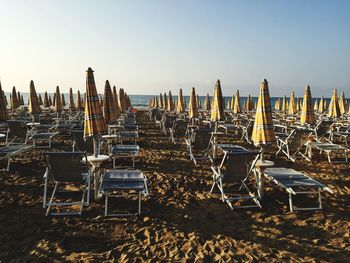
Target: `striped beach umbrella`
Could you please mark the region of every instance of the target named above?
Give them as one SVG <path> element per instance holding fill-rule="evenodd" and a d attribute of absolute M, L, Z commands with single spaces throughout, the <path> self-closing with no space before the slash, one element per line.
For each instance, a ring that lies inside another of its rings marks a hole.
<path fill-rule="evenodd" d="M 337 89 L 334 89 L 333 92 L 330 104 L 329 103 L 328 113 L 328 117 L 333 118 L 339 118 L 341 114 L 340 111 L 338 100 L 337 91 Z"/>
<path fill-rule="evenodd" d="M 205 98 L 204 105 L 204 110 L 209 111 L 211 110 L 211 103 L 210 98 L 208 92 Z"/>
<path fill-rule="evenodd" d="M 314 107 L 314 111 L 318 111 L 319 105 L 319 103 L 317 99 L 315 99 Z"/>
<path fill-rule="evenodd" d="M 324 114 L 325 109 L 324 105 L 325 107 L 324 101 L 325 103 L 324 97 L 322 96 L 319 103 L 318 110 L 317 111 L 322 114 L 323 112 Z"/>
<path fill-rule="evenodd" d="M 33 80 L 32 79 L 30 83 L 29 98 L 29 111 L 32 115 L 35 114 L 39 114 L 41 113 L 41 109 L 39 103 L 37 94 L 35 88 Z"/>
<path fill-rule="evenodd" d="M 164 103 L 163 107 L 164 105 L 163 109 L 166 110 L 168 109 L 168 99 L 165 91 L 163 98 L 164 98 L 163 105 Z"/>
<path fill-rule="evenodd" d="M 193 86 L 192 89 L 189 104 L 189 118 L 193 119 L 192 120 L 198 116 L 197 99 L 195 89 Z"/>
<path fill-rule="evenodd" d="M 48 98 L 48 93 L 45 91 L 43 104 L 44 108 L 49 108 L 50 107 L 49 96 Z"/>
<path fill-rule="evenodd" d="M 86 78 L 86 99 L 85 103 L 84 124 L 84 138 L 93 137 L 95 141 L 97 135 L 98 136 L 106 132 L 107 130 L 104 118 L 103 117 L 102 110 L 100 105 L 95 83 L 93 71 L 91 68 L 88 68 Z M 96 141 L 94 144 L 94 153 L 96 157 L 98 153 Z"/>
<path fill-rule="evenodd" d="M 105 86 L 103 100 L 103 114 L 106 124 L 109 124 L 114 123 L 117 121 L 117 117 L 115 108 L 114 99 L 110 85 L 109 81 L 107 80 L 106 79 Z"/>
<path fill-rule="evenodd" d="M 316 120 L 315 119 L 314 109 L 313 109 L 312 105 L 312 101 L 311 90 L 309 85 L 307 85 L 304 92 L 303 105 L 301 114 L 300 121 L 302 124 L 314 124 Z"/>
<path fill-rule="evenodd" d="M 183 94 L 182 90 L 180 87 L 179 94 L 177 103 L 176 112 L 179 113 L 184 113 L 185 111 L 185 106 Z"/>
<path fill-rule="evenodd" d="M 0 120 L 1 122 L 5 121 L 9 119 L 8 113 L 6 105 L 7 105 L 6 100 L 5 94 L 2 89 L 1 82 L 0 83 Z"/>
<path fill-rule="evenodd" d="M 169 89 L 168 98 L 168 111 L 173 111 L 175 108 L 172 95 L 171 91 Z"/>
<path fill-rule="evenodd" d="M 60 91 L 59 86 L 56 86 L 56 90 L 54 98 L 55 104 L 54 102 L 55 110 L 57 113 L 61 113 L 63 110 L 63 106 L 62 102 L 61 95 Z"/>
<path fill-rule="evenodd" d="M 341 115 L 345 114 L 347 109 L 346 107 L 347 107 L 346 103 L 345 94 L 343 90 L 342 94 L 339 99 L 339 105 L 340 113 Z"/>
<path fill-rule="evenodd" d="M 214 93 L 212 101 L 211 116 L 211 121 L 213 122 L 217 122 L 224 119 L 224 105 L 222 93 L 221 88 L 220 80 L 217 80 L 216 85 L 215 83 Z"/>
<path fill-rule="evenodd" d="M 257 105 L 255 119 L 251 138 L 255 146 L 263 147 L 271 144 L 276 141 L 273 124 L 272 113 L 271 102 L 269 92 L 268 83 L 265 78 L 260 85 L 260 92 Z M 263 160 L 263 153 L 262 158 Z"/>
<path fill-rule="evenodd" d="M 75 109 L 75 104 L 73 95 L 73 91 L 72 88 L 70 88 L 69 93 L 69 106 L 68 104 L 69 110 L 74 111 Z"/>
<path fill-rule="evenodd" d="M 43 101 L 41 95 L 42 94 L 39 94 L 38 99 L 39 104 L 40 106 L 43 105 Z"/>
<path fill-rule="evenodd" d="M 297 113 L 297 111 L 295 99 L 295 94 L 293 90 L 290 97 L 290 99 L 288 113 L 289 115 L 293 115 Z"/>
<path fill-rule="evenodd" d="M 241 113 L 241 109 L 240 100 L 239 90 L 237 90 L 236 93 L 235 100 L 233 108 L 233 113 L 236 114 Z"/>

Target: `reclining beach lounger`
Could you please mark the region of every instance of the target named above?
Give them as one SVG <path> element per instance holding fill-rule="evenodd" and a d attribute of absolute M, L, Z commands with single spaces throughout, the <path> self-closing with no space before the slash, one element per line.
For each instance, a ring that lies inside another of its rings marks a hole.
<path fill-rule="evenodd" d="M 115 162 L 117 158 L 131 158 L 132 160 L 132 167 L 135 167 L 135 157 L 138 155 L 140 147 L 137 145 L 116 145 L 112 147 L 110 155 L 113 159 L 113 168 L 117 167 L 116 166 Z"/>
<path fill-rule="evenodd" d="M 306 144 L 307 148 L 306 151 L 308 155 L 310 161 L 312 160 L 313 152 L 313 150 L 317 150 L 320 154 L 325 153 L 326 153 L 328 160 L 329 163 L 332 163 L 331 156 L 332 152 L 338 155 L 343 153 L 344 157 L 343 161 L 338 161 L 338 163 L 348 163 L 348 159 L 347 154 L 350 149 L 344 146 L 328 142 L 322 142 L 316 141 L 314 142 L 309 142 Z"/>
<path fill-rule="evenodd" d="M 215 186 L 219 187 L 222 201 L 227 203 L 232 210 L 235 208 L 248 208 L 257 207 L 261 208 L 258 193 L 255 194 L 248 186 L 248 179 L 251 175 L 255 177 L 255 188 L 258 189 L 258 182 L 253 171 L 260 152 L 250 151 L 240 146 L 233 146 L 229 147 L 225 145 L 221 145 L 221 148 L 224 152 L 224 156 L 219 166 L 212 166 L 211 168 L 213 172 L 213 183 L 210 192 L 211 194 Z M 228 193 L 232 192 L 232 188 L 236 188 L 240 191 L 243 187 L 247 193 L 242 196 L 242 193 L 235 195 L 228 196 Z M 234 205 L 233 202 L 241 201 L 248 200 L 254 201 L 252 205 Z"/>
<path fill-rule="evenodd" d="M 293 169 L 287 168 L 268 168 L 264 170 L 264 175 L 275 183 L 280 186 L 286 190 L 289 196 L 289 206 L 291 212 L 298 210 L 317 210 L 322 209 L 321 191 L 323 190 L 332 193 L 331 189 L 314 179 L 304 174 Z M 318 194 L 318 207 L 297 207 L 293 206 L 293 196 L 301 195 L 304 194 L 304 195 L 311 194 Z"/>
<path fill-rule="evenodd" d="M 141 201 L 142 195 L 148 196 L 147 179 L 141 171 L 137 170 L 107 170 L 107 172 L 101 176 L 100 190 L 100 194 L 105 195 L 105 216 L 130 216 L 137 215 L 141 214 Z M 116 196 L 116 192 L 131 192 L 138 192 L 138 209 L 136 213 L 108 213 L 108 202 L 111 195 Z"/>
<path fill-rule="evenodd" d="M 2 147 L 0 149 L 0 160 L 7 159 L 7 163 L 6 168 L 0 170 L 3 171 L 9 171 L 10 169 L 11 160 L 20 154 L 28 151 L 33 149 L 35 147 L 31 146 L 25 146 L 16 145 L 12 146 L 8 146 Z"/>
<path fill-rule="evenodd" d="M 84 205 L 89 205 L 90 191 L 90 182 L 91 177 L 90 170 L 88 170 L 86 166 L 87 162 L 87 158 L 86 153 L 82 152 L 46 152 L 45 154 L 47 166 L 44 176 L 44 182 L 45 180 L 44 188 L 43 207 L 47 208 L 46 215 L 81 215 L 82 211 Z M 82 196 L 80 201 L 70 202 L 56 202 L 55 200 L 57 189 L 60 185 L 73 184 L 79 185 L 82 191 Z M 77 206 L 78 205 L 80 210 L 76 211 L 60 212 L 50 213 L 51 207 L 58 207 Z M 49 180 L 53 182 L 54 186 L 49 202 L 47 199 Z"/>
<path fill-rule="evenodd" d="M 193 160 L 195 165 L 196 165 L 198 161 L 203 160 L 211 160 L 208 153 L 210 146 L 212 135 L 212 130 L 207 128 L 204 128 L 200 127 L 202 128 L 197 128 L 193 130 L 193 131 L 188 139 L 185 139 L 187 147 L 187 152 L 191 160 Z"/>

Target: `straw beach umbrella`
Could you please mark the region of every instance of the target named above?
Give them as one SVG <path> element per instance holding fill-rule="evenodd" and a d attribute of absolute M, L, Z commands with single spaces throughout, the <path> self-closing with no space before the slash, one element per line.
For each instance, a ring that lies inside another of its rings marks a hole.
<path fill-rule="evenodd" d="M 312 105 L 312 101 L 311 90 L 309 85 L 307 85 L 304 92 L 303 105 L 301 114 L 300 121 L 302 124 L 314 124 L 316 120 L 315 119 L 314 109 L 313 109 Z"/>
<path fill-rule="evenodd" d="M 328 113 L 328 117 L 333 118 L 339 118 L 341 114 L 340 111 L 338 100 L 337 91 L 337 89 L 334 89 L 333 92 L 330 104 L 329 105 Z"/>
<path fill-rule="evenodd" d="M 34 123 L 34 116 L 41 113 L 41 110 L 38 99 L 34 84 L 33 80 L 32 79 L 30 83 L 29 98 L 29 112 L 30 112 L 32 116 L 32 120 Z"/>
<path fill-rule="evenodd" d="M 295 95 L 294 90 L 291 94 L 290 99 L 288 113 L 289 115 L 293 115 L 297 113 L 297 110 L 295 100 Z"/>
<path fill-rule="evenodd" d="M 6 102 L 6 98 L 4 93 L 2 89 L 1 82 L 0 83 L 0 121 L 3 122 L 9 119 L 8 113 L 6 105 L 7 104 Z"/>
<path fill-rule="evenodd" d="M 260 92 L 257 105 L 255 118 L 254 125 L 251 138 L 255 146 L 262 148 L 261 160 L 264 160 L 263 153 L 264 147 L 273 143 L 276 141 L 273 124 L 271 102 L 269 92 L 268 83 L 265 78 L 260 85 Z"/>
<path fill-rule="evenodd" d="M 105 87 L 103 99 L 103 114 L 106 124 L 116 123 L 117 119 L 115 108 L 114 99 L 110 85 L 109 81 L 107 80 L 106 79 L 105 86 Z"/>
<path fill-rule="evenodd" d="M 183 93 L 181 88 L 180 87 L 179 94 L 177 104 L 176 112 L 180 114 L 185 112 L 185 107 Z"/>
<path fill-rule="evenodd" d="M 237 90 L 236 93 L 235 100 L 233 108 L 233 113 L 236 114 L 241 113 L 241 109 L 240 100 L 239 90 Z"/>
<path fill-rule="evenodd" d="M 194 118 L 197 118 L 198 116 L 197 99 L 195 89 L 196 88 L 192 87 L 191 96 L 190 95 L 189 110 L 189 118 L 193 119 L 192 120 L 192 125 L 194 122 Z"/>
<path fill-rule="evenodd" d="M 106 132 L 107 130 L 101 107 L 99 101 L 99 97 L 97 93 L 94 77 L 93 70 L 90 68 L 88 68 L 86 78 L 86 99 L 85 103 L 84 124 L 84 138 L 93 137 L 94 145 L 94 154 L 96 158 L 98 154 L 97 143 L 98 141 L 96 137 Z"/>

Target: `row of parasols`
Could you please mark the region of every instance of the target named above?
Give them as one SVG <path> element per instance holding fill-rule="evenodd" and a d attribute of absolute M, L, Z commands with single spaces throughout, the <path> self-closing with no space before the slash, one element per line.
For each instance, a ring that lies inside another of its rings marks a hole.
<path fill-rule="evenodd" d="M 336 88 L 334 89 L 330 103 L 328 106 L 326 101 L 323 97 L 318 100 L 317 99 L 312 103 L 314 111 L 323 114 L 328 111 L 328 117 L 333 118 L 338 118 L 345 114 L 350 114 L 350 110 L 349 103 L 345 97 L 345 93 L 338 97 Z M 177 101 L 173 98 L 170 90 L 167 97 L 167 93 L 161 94 L 159 96 L 151 98 L 148 103 L 150 107 L 157 108 L 169 111 L 174 111 L 180 114 L 186 112 L 187 105 L 183 95 L 182 89 L 180 89 Z M 295 98 L 295 92 L 293 91 L 288 101 L 286 95 L 282 98 L 277 98 L 274 107 L 275 111 L 287 115 L 295 115 L 302 111 L 303 105 L 303 98 Z M 232 110 L 232 113 L 237 114 L 244 112 L 250 112 L 255 110 L 258 103 L 254 103 L 250 94 L 241 106 L 239 91 L 238 89 L 235 95 L 232 96 L 232 99 L 227 100 L 226 110 Z M 198 94 L 196 95 L 195 89 L 192 88 L 189 105 L 188 110 L 190 115 L 195 114 L 196 115 L 198 110 L 202 109 L 205 111 L 210 111 L 212 107 L 212 104 L 210 100 L 209 93 L 205 96 L 203 108 L 202 106 Z M 224 99 L 221 100 L 224 106 Z M 311 97 L 311 90 L 310 95 Z"/>
<path fill-rule="evenodd" d="M 66 104 L 64 94 L 60 93 L 59 85 L 56 87 L 56 91 L 53 95 L 53 99 L 46 91 L 44 95 L 44 99 L 42 99 L 41 94 L 37 95 L 37 94 L 33 80 L 30 83 L 28 102 L 28 111 L 32 114 L 40 114 L 43 110 L 47 110 L 51 109 L 55 112 L 60 113 L 66 108 L 71 111 L 79 111 L 84 110 L 86 99 L 86 91 L 83 97 L 78 89 L 76 96 L 74 101 L 73 89 L 70 87 L 68 99 L 68 105 Z M 102 107 L 104 119 L 107 124 L 111 123 L 115 123 L 120 116 L 121 113 L 131 107 L 131 102 L 129 96 L 125 93 L 124 89 L 119 89 L 118 94 L 116 87 L 113 85 L 113 92 L 108 79 L 105 83 L 104 96 L 98 96 L 100 106 Z M 24 105 L 23 95 L 16 91 L 14 86 L 10 95 L 10 108 L 12 112 Z M 0 120 L 3 121 L 9 119 L 7 107 L 8 103 L 6 96 L 0 84 Z"/>

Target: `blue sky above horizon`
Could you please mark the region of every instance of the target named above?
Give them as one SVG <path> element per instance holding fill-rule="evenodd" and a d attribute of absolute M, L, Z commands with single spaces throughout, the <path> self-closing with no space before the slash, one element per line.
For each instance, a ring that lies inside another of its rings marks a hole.
<path fill-rule="evenodd" d="M 1 6 L 0 27 L 1 44 L 0 53 L 0 78 L 4 90 L 9 91 L 14 86 L 21 91 L 28 91 L 30 79 L 34 80 L 38 92 L 53 91 L 58 84 L 64 93 L 71 87 L 75 90 L 85 88 L 85 71 L 89 66 L 94 69 L 97 88 L 102 94 L 106 78 L 116 87 L 122 87 L 130 94 L 156 94 L 170 90 L 176 93 L 180 87 L 188 95 L 193 85 L 200 95 L 211 94 L 216 80 L 220 78 L 224 95 L 232 95 L 238 88 L 243 97 L 249 93 L 257 96 L 261 79 L 268 78 L 271 96 L 289 95 L 293 89 L 300 97 L 306 84 L 311 86 L 313 96 L 330 96 L 334 87 L 350 96 L 350 1 L 343 0 L 325 1 L 320 0 L 270 1 L 208 1 L 192 0 L 106 1 L 76 0 L 46 1 L 42 0 L 0 1 Z"/>

